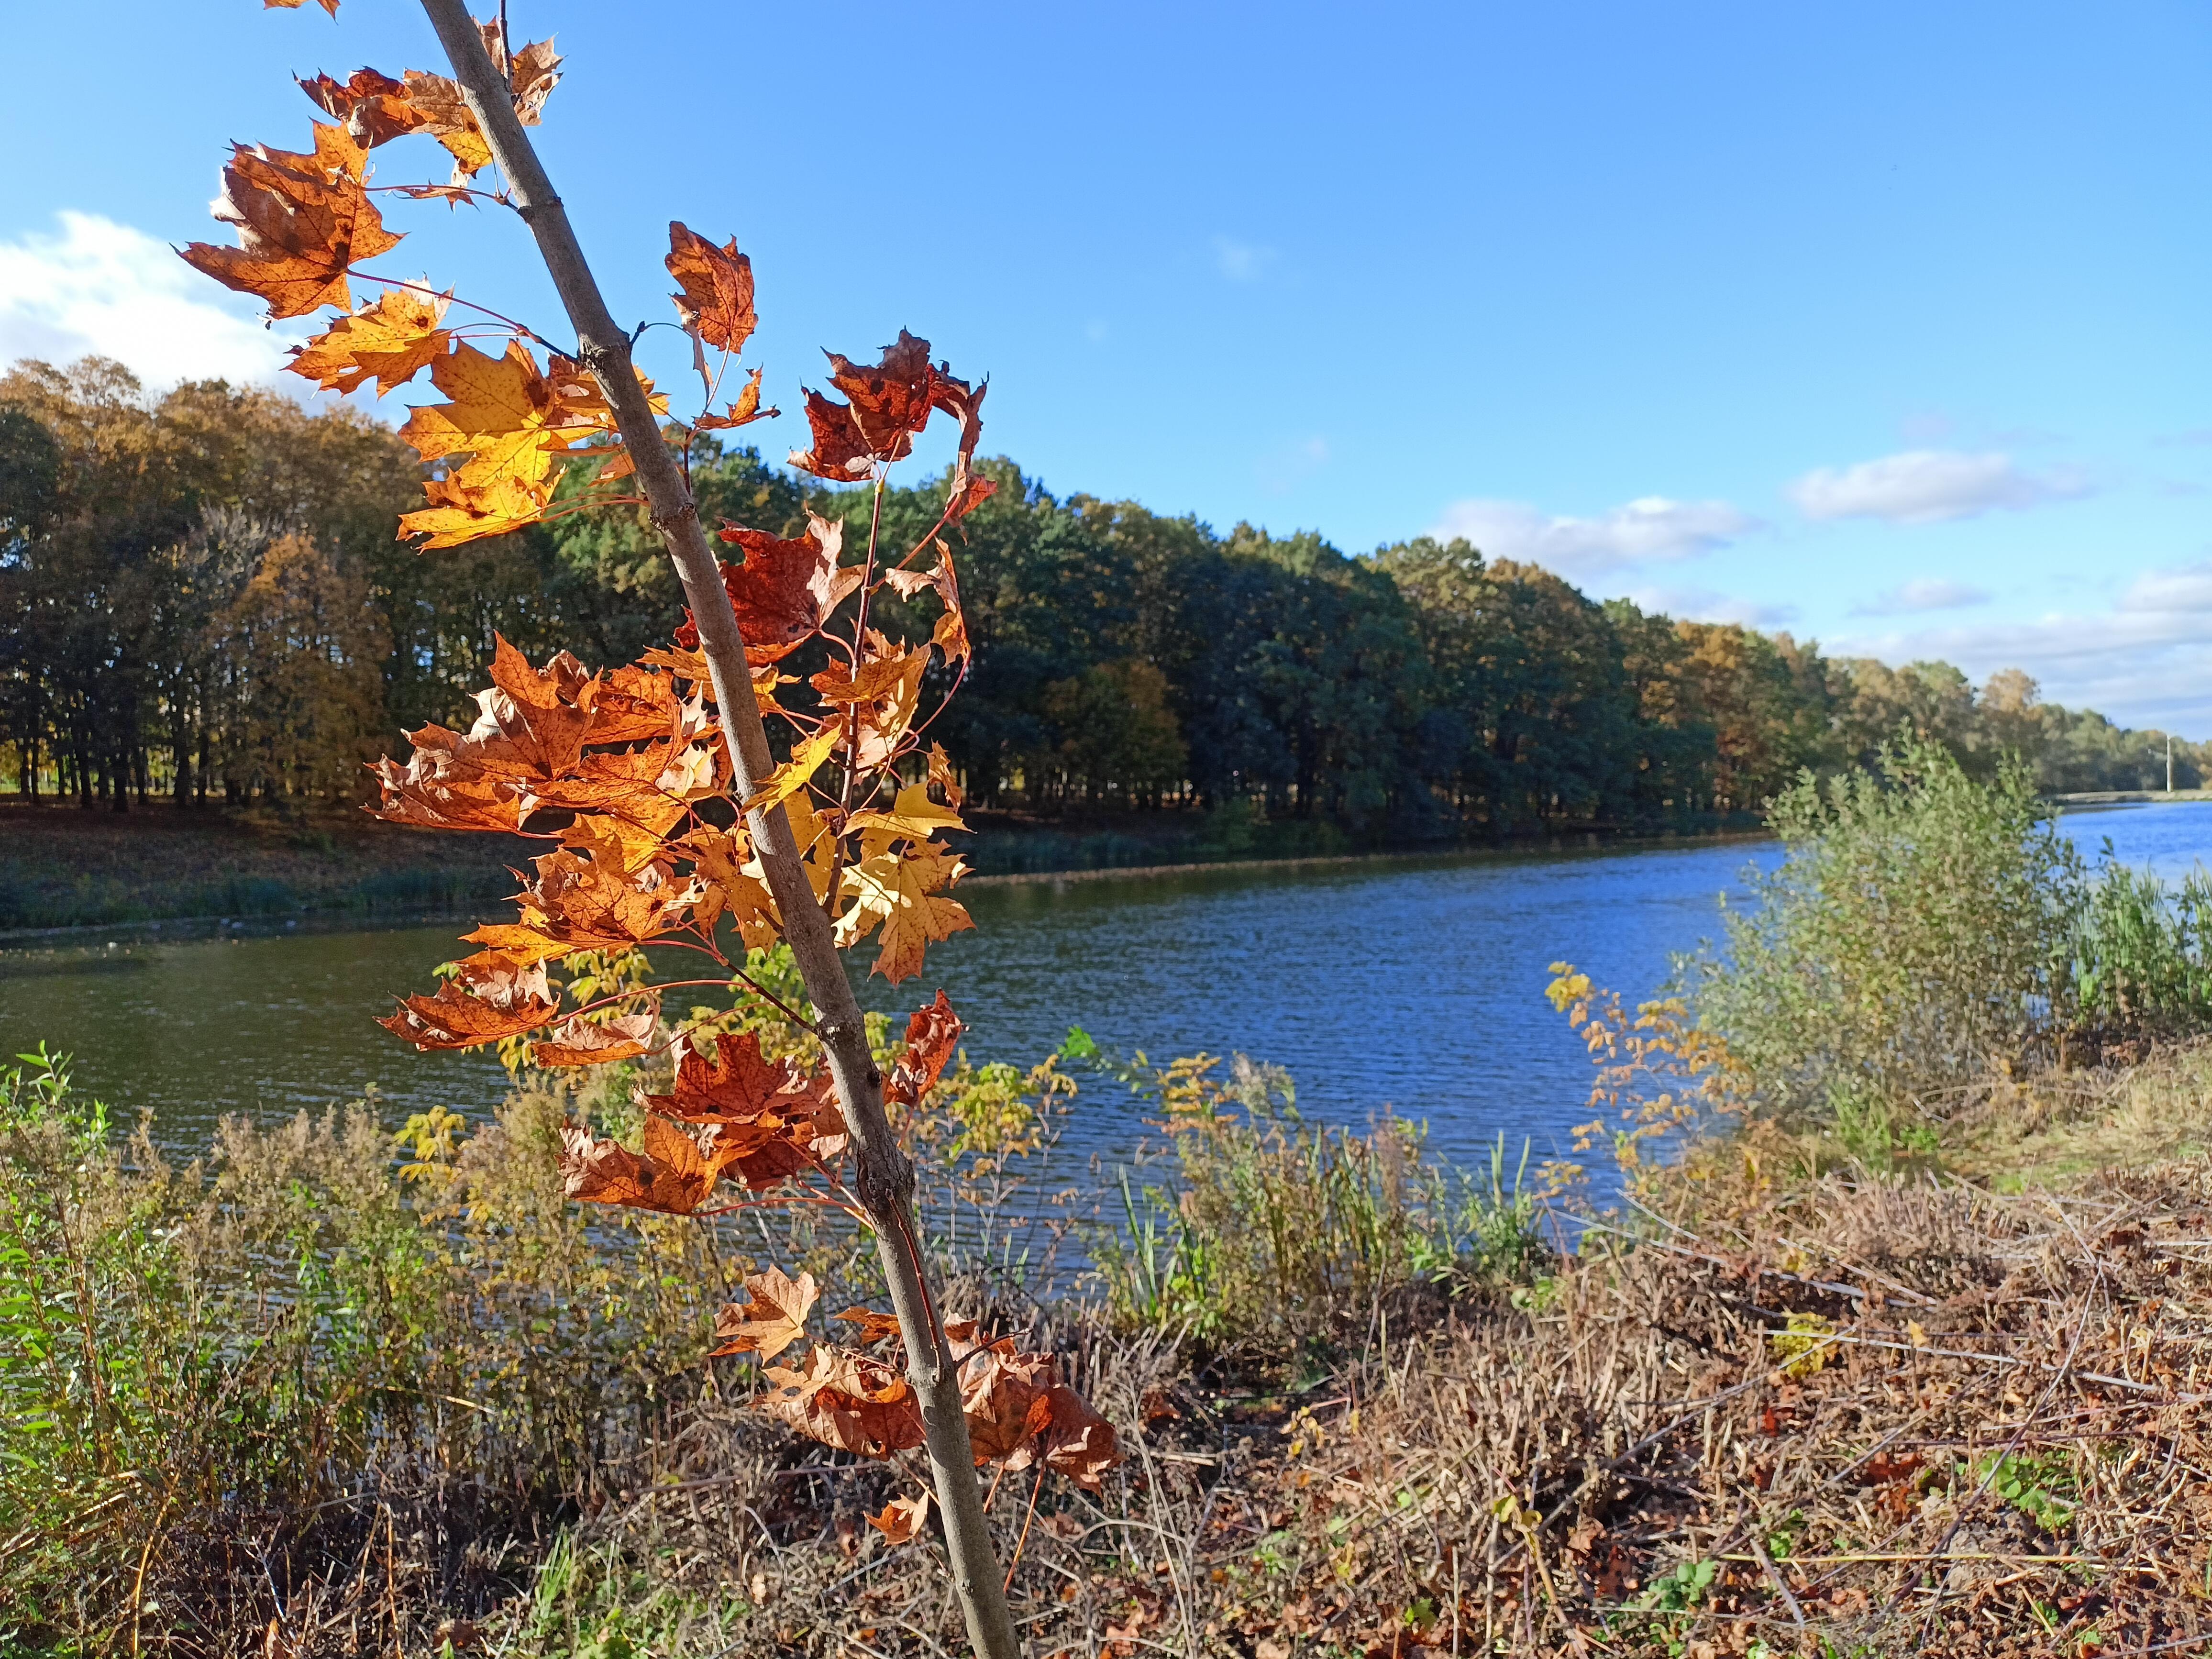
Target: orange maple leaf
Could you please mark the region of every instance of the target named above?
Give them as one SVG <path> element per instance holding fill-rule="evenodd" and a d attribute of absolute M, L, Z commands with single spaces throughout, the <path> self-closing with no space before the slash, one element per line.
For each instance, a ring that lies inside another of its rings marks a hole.
<path fill-rule="evenodd" d="M 548 1039 L 532 1044 L 532 1064 L 547 1068 L 607 1064 L 642 1055 L 651 1046 L 658 1024 L 655 1013 L 646 1012 L 592 1023 L 574 1016 L 555 1030 Z"/>
<path fill-rule="evenodd" d="M 403 82 L 364 66 L 343 82 L 319 72 L 313 81 L 298 80 L 298 83 L 313 101 L 345 127 L 353 142 L 368 149 L 416 131 L 422 125 L 422 116 L 406 100 Z"/>
<path fill-rule="evenodd" d="M 723 1161 L 711 1157 L 680 1127 L 665 1119 L 649 1115 L 645 1125 L 642 1152 L 631 1152 L 614 1141 L 599 1139 L 576 1125 L 563 1126 L 561 1164 L 566 1195 L 579 1201 L 603 1203 L 677 1214 L 692 1214 L 710 1194 L 720 1174 Z"/>
<path fill-rule="evenodd" d="M 273 319 L 302 315 L 326 304 L 350 309 L 348 266 L 388 251 L 402 238 L 386 231 L 361 180 L 364 153 L 337 126 L 315 125 L 316 151 L 310 155 L 238 144 L 223 172 L 223 191 L 214 209 L 216 219 L 238 227 L 240 246 L 229 248 L 194 242 L 180 252 L 186 261 L 227 286 L 263 298 Z"/>
<path fill-rule="evenodd" d="M 744 1283 L 750 1295 L 744 1305 L 726 1304 L 716 1317 L 715 1335 L 719 1345 L 709 1357 L 723 1357 L 757 1351 L 763 1360 L 772 1358 L 796 1342 L 805 1339 L 805 1318 L 819 1297 L 814 1276 L 804 1271 L 795 1282 L 773 1266 L 763 1272 L 746 1275 Z"/>
<path fill-rule="evenodd" d="M 932 1499 L 927 1492 L 918 1495 L 891 1499 L 880 1513 L 865 1516 L 867 1523 L 883 1534 L 890 1544 L 894 1546 L 910 1541 L 925 1523 Z"/>
<path fill-rule="evenodd" d="M 810 1351 L 804 1371 L 771 1367 L 765 1376 L 780 1386 L 760 1401 L 760 1408 L 818 1442 L 879 1460 L 923 1443 L 925 1437 L 918 1401 L 903 1378 L 884 1364 L 859 1354 L 817 1344 Z"/>
<path fill-rule="evenodd" d="M 473 1048 L 529 1031 L 547 1024 L 557 1011 L 542 966 L 522 963 L 493 951 L 464 960 L 456 976 L 441 984 L 434 996 L 402 998 L 400 1010 L 378 1022 L 422 1049 Z"/>

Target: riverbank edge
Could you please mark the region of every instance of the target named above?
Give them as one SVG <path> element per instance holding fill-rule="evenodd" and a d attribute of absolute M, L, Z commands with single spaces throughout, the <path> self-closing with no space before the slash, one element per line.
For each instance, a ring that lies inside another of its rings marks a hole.
<path fill-rule="evenodd" d="M 1243 874 L 1365 866 L 1380 866 L 1676 849 L 1754 843 L 1771 838 L 1764 830 L 1743 830 L 1692 836 L 1608 836 L 1599 832 L 1528 843 L 1264 859 L 1214 860 L 1045 872 L 1002 872 L 967 876 L 958 885 L 970 889 L 1174 878 L 1216 873 Z M 307 921 L 320 931 L 391 927 L 473 918 L 476 911 L 447 908 L 366 914 L 336 905 L 242 915 L 216 913 L 0 930 L 0 951 L 68 943 L 124 933 L 135 936 L 178 930 L 293 931 Z"/>

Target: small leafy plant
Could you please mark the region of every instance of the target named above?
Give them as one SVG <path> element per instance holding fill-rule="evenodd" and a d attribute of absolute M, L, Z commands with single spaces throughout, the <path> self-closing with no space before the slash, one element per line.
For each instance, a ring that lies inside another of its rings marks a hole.
<path fill-rule="evenodd" d="M 888 1076 L 877 1061 L 840 952 L 872 939 L 872 969 L 896 985 L 921 974 L 927 947 L 973 924 L 950 892 L 966 866 L 938 836 L 963 829 L 961 784 L 927 731 L 965 678 L 971 656 L 950 535 L 995 486 L 971 471 L 987 386 L 959 379 L 905 330 L 873 365 L 830 353 L 831 396 L 805 392 L 811 442 L 790 464 L 820 480 L 873 492 L 866 544 L 848 560 L 842 523 L 813 514 L 799 537 L 726 522 L 717 533 L 738 560 L 715 558 L 690 486 L 695 446 L 767 416 L 758 367 L 738 386 L 731 371 L 757 322 L 750 260 L 675 222 L 664 261 L 702 389 L 699 412 L 665 426 L 671 399 L 637 371 L 525 129 L 539 124 L 562 65 L 550 40 L 514 46 L 506 16 L 478 23 L 459 0 L 423 0 L 453 72 L 373 70 L 301 82 L 322 112 L 305 152 L 236 146 L 216 212 L 239 230 L 238 246 L 191 244 L 183 257 L 219 282 L 264 300 L 272 319 L 337 311 L 289 366 L 327 391 L 390 392 L 425 375 L 444 400 L 416 407 L 401 431 L 433 472 L 399 533 L 435 550 L 590 509 L 641 508 L 665 542 L 690 611 L 674 638 L 629 665 L 594 672 L 564 651 L 538 667 L 501 640 L 471 729 L 421 728 L 407 763 L 380 763 L 381 817 L 430 829 L 526 835 L 544 841 L 511 921 L 480 927 L 434 994 L 409 997 L 385 1024 L 422 1050 L 504 1044 L 547 1070 L 665 1060 L 667 1091 L 638 1091 L 638 1145 L 568 1127 L 562 1163 L 570 1198 L 684 1217 L 801 1205 L 842 1214 L 874 1237 L 893 1311 L 847 1310 L 859 1347 L 813 1340 L 814 1280 L 772 1267 L 746 1279 L 749 1301 L 722 1310 L 717 1353 L 801 1357 L 769 1372 L 764 1409 L 817 1441 L 869 1458 L 926 1448 L 934 1485 L 871 1519 L 895 1543 L 915 1537 L 937 1504 L 972 1645 L 998 1659 L 1018 1650 L 983 1516 L 975 1465 L 1052 1468 L 1092 1488 L 1119 1457 L 1112 1428 L 1062 1381 L 1054 1360 L 947 1317 L 928 1281 L 914 1206 L 915 1170 L 890 1121 L 934 1089 L 964 1028 L 942 993 L 914 1015 Z M 398 244 L 378 204 L 389 197 L 511 208 L 531 230 L 563 304 L 573 342 L 469 300 L 362 268 Z M 959 428 L 941 511 L 910 547 L 881 545 L 885 475 L 939 414 Z M 769 1007 L 805 1036 L 794 1053 L 770 1054 L 740 1018 L 672 1008 L 667 993 L 711 987 Z M 420 137 L 436 141 L 454 164 L 446 182 L 373 184 L 372 151 Z M 755 972 L 763 951 L 788 947 L 801 995 Z M 935 611 L 925 641 L 894 639 L 885 623 Z M 439 1127 L 426 1121 L 413 1138 L 428 1163 Z M 353 282 L 382 291 L 356 310 Z"/>

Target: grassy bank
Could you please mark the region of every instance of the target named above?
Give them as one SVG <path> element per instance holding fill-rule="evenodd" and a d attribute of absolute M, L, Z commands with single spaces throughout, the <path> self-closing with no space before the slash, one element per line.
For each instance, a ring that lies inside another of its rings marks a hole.
<path fill-rule="evenodd" d="M 1356 1135 L 1301 1124 L 1264 1067 L 1089 1071 L 1080 1088 L 1144 1087 L 1172 1130 L 1152 1164 L 1077 1203 L 1051 1156 L 1052 1124 L 1076 1101 L 1066 1067 L 963 1069 L 911 1127 L 952 1172 L 929 1197 L 951 1301 L 1060 1355 L 1131 1453 L 1099 1495 L 1012 1481 L 992 1504 L 1033 1652 L 1237 1655 L 1595 1651 L 1643 1654 L 2127 1651 L 2212 1633 L 2203 1405 L 2212 1364 L 2210 1050 L 2186 1047 L 2122 1070 L 1990 1085 L 1913 1166 L 1871 1170 L 1826 1135 L 1758 1125 L 1638 1175 L 1629 1203 L 1588 1218 L 1573 1247 L 1517 1156 L 1464 1180 L 1431 1166 L 1404 1125 Z M 956 1651 L 957 1621 L 929 1543 L 891 1549 L 860 1521 L 896 1488 L 895 1471 L 799 1443 L 750 1409 L 751 1363 L 703 1359 L 713 1310 L 767 1243 L 756 1226 L 616 1215 L 587 1226 L 562 1196 L 551 1146 L 562 1118 L 619 1106 L 523 1089 L 484 1130 L 418 1119 L 397 1137 L 369 1109 L 258 1132 L 232 1123 L 199 1164 L 174 1168 L 32 1066 L 8 1079 L 0 1642 L 9 1652 L 670 1654 Z M 801 1226 L 771 1254 L 817 1272 L 830 1307 L 872 1300 L 869 1255 Z M 1103 1276 L 1059 1271 L 1087 1237 Z"/>
<path fill-rule="evenodd" d="M 947 1310 L 1046 1353 L 1113 1424 L 1128 1457 L 1096 1491 L 1013 1477 L 988 1505 L 1031 1652 L 1266 1659 L 1478 1653 L 1668 1655 L 2138 1654 L 2212 1643 L 2212 995 L 2206 890 L 2088 868 L 2038 819 L 2022 775 L 1984 786 L 1908 744 L 1885 774 L 1779 803 L 1789 854 L 1718 955 L 1683 964 L 1694 998 L 1626 1006 L 1561 963 L 1551 1000 L 1589 1042 L 1595 1068 L 1584 1157 L 1612 1165 L 1601 1183 L 1500 1143 L 1487 1169 L 1439 1168 L 1410 1124 L 1324 1127 L 1301 1119 L 1290 1077 L 1246 1060 L 1109 1062 L 1080 1037 L 1031 1070 L 960 1062 L 904 1117 Z M 378 1121 L 375 1105 L 263 1129 L 232 1122 L 185 1168 L 77 1096 L 43 1057 L 0 1079 L 0 1652 L 573 1656 L 943 1656 L 963 1647 L 936 1536 L 895 1547 L 866 1522 L 916 1472 L 797 1441 L 762 1412 L 755 1358 L 708 1356 L 714 1314 L 760 1256 L 815 1275 L 825 1313 L 882 1304 L 866 1241 L 801 1206 L 682 1218 L 567 1203 L 555 1157 L 563 1123 L 635 1134 L 634 1088 L 665 1085 L 666 1057 L 522 1079 L 493 1123 Z M 1136 1091 L 1156 1136 L 1128 1170 L 1070 1167 L 1056 1129 L 1100 1092 Z M 778 1045 L 805 1040 L 756 1008 L 743 1016 Z"/>
<path fill-rule="evenodd" d="M 518 838 L 485 836 L 434 838 L 348 813 L 324 813 L 301 819 L 182 809 L 159 803 L 124 814 L 84 811 L 72 805 L 0 802 L 0 931 L 201 917 L 240 917 L 319 914 L 370 917 L 460 911 L 495 902 L 514 890 L 506 869 L 538 849 Z"/>

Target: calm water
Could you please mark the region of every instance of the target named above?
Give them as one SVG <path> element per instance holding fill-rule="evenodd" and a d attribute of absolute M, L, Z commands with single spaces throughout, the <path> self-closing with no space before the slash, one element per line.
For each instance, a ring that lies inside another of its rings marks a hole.
<path fill-rule="evenodd" d="M 977 930 L 932 950 L 929 981 L 892 994 L 877 980 L 863 993 L 872 1006 L 903 1012 L 941 983 L 971 1024 L 970 1055 L 1029 1062 L 1055 1048 L 1073 1024 L 1114 1052 L 1247 1054 L 1290 1067 L 1307 1112 L 1358 1122 L 1385 1108 L 1428 1121 L 1438 1150 L 1467 1158 L 1500 1130 L 1545 1154 L 1579 1118 L 1589 1073 L 1581 1046 L 1541 998 L 1549 963 L 1565 958 L 1632 998 L 1650 994 L 1668 975 L 1669 956 L 1717 932 L 1717 902 L 1750 861 L 1771 862 L 1771 844 L 1736 844 L 1495 856 L 970 890 Z M 221 1114 L 283 1115 L 354 1098 L 374 1083 L 396 1116 L 439 1103 L 476 1113 L 496 1102 L 506 1079 L 495 1061 L 467 1054 L 416 1054 L 370 1023 L 396 990 L 428 990 L 431 966 L 461 951 L 449 923 L 388 930 L 171 940 L 130 932 L 58 948 L 0 952 L 0 1048 L 11 1054 L 41 1040 L 75 1054 L 78 1082 L 128 1113 L 150 1108 L 164 1141 L 192 1148 Z M 2092 854 L 2108 836 L 2118 857 L 2177 876 L 2212 854 L 2212 802 L 2069 814 L 2063 823 Z M 1083 1095 L 1073 1133 L 1080 1150 L 1117 1151 L 1142 1133 L 1133 1106 L 1103 1083 Z"/>

